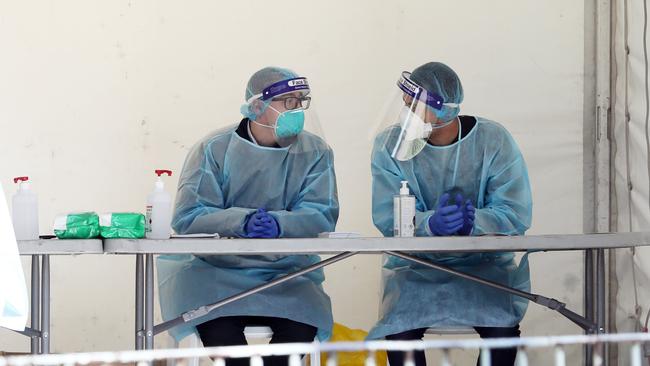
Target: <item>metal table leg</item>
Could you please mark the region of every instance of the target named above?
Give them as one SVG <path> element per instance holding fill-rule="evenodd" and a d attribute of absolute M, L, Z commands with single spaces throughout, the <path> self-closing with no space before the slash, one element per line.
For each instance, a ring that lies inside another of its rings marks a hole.
<path fill-rule="evenodd" d="M 153 331 L 154 323 L 154 297 L 154 286 L 153 281 L 154 277 L 153 270 L 153 254 L 146 254 L 145 284 L 145 292 L 146 290 L 145 300 L 145 349 L 153 349 L 154 343 L 154 335 Z"/>
<path fill-rule="evenodd" d="M 49 354 L 50 350 L 50 255 L 42 255 L 42 284 L 41 292 L 42 290 L 41 303 L 42 301 L 41 310 L 41 354 Z"/>
<path fill-rule="evenodd" d="M 175 318 L 164 322 L 155 326 L 152 334 L 158 334 L 179 325 L 204 316 L 216 309 L 244 298 L 264 290 L 281 284 L 308 273 L 340 261 L 357 254 L 357 252 L 343 252 L 325 260 L 313 264 L 303 268 L 295 272 L 290 273 L 258 286 L 223 299 L 215 303 L 206 305 L 186 312 Z M 152 312 L 153 315 L 153 306 L 151 306 Z M 153 272 L 151 277 L 153 280 Z"/>
<path fill-rule="evenodd" d="M 594 250 L 590 249 L 585 251 L 584 262 L 584 313 L 586 318 L 595 322 L 595 313 L 594 309 L 595 301 L 595 286 L 594 281 L 595 277 L 594 256 Z M 584 346 L 585 366 L 591 366 L 593 358 L 593 346 L 588 344 Z"/>
<path fill-rule="evenodd" d="M 605 269 L 605 249 L 598 249 L 596 255 L 596 315 L 595 319 L 600 329 L 604 329 L 606 325 L 605 321 L 606 315 L 606 292 Z"/>
<path fill-rule="evenodd" d="M 489 280 L 466 273 L 457 270 L 440 264 L 429 261 L 413 255 L 397 251 L 384 251 L 384 253 L 404 259 L 450 274 L 493 288 L 524 298 L 558 312 L 571 321 L 582 328 L 593 332 L 597 332 L 597 324 L 574 312 L 567 308 L 565 304 L 555 299 L 546 297 L 542 295 L 527 292 L 504 285 L 500 283 Z"/>
<path fill-rule="evenodd" d="M 144 254 L 136 254 L 136 268 L 135 297 L 135 349 L 139 350 L 143 349 L 143 329 L 144 323 L 143 319 L 144 315 Z"/>
<path fill-rule="evenodd" d="M 606 328 L 606 293 L 605 260 L 605 249 L 598 249 L 596 253 L 596 314 L 595 319 L 599 329 L 598 333 L 606 333 L 605 326 Z M 600 348 L 601 356 L 603 360 L 603 365 L 607 366 L 608 362 L 609 343 L 603 343 Z"/>
<path fill-rule="evenodd" d="M 590 249 L 585 251 L 585 259 L 584 268 L 585 282 L 584 305 L 585 317 L 586 317 L 592 320 L 595 320 L 595 274 L 595 270 L 594 261 L 595 257 L 594 253 L 596 250 Z"/>
<path fill-rule="evenodd" d="M 39 255 L 32 255 L 31 272 L 31 327 L 33 330 L 40 331 L 40 284 Z M 32 336 L 31 341 L 31 349 L 30 347 L 31 354 L 38 354 L 40 351 L 40 336 Z"/>

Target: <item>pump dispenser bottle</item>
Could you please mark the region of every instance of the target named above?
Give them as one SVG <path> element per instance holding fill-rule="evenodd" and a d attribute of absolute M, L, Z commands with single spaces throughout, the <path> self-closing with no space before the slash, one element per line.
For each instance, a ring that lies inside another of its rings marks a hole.
<path fill-rule="evenodd" d="M 153 191 L 147 196 L 146 215 L 146 229 L 145 236 L 149 239 L 169 239 L 171 234 L 171 219 L 172 213 L 171 200 L 171 196 L 164 188 L 164 183 L 161 178 L 162 174 L 172 175 L 172 171 L 168 170 L 156 170 L 155 172 L 158 177 Z"/>
<path fill-rule="evenodd" d="M 401 187 L 399 191 L 399 195 L 394 195 L 394 237 L 411 237 L 415 236 L 415 197 L 410 194 L 407 181 L 401 181 Z"/>

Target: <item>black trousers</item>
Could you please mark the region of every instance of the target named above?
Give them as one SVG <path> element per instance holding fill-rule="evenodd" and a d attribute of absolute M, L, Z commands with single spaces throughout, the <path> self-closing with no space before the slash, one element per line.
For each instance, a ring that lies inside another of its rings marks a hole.
<path fill-rule="evenodd" d="M 476 327 L 474 328 L 481 338 L 492 338 L 515 337 L 519 337 L 520 333 L 518 324 L 514 327 Z M 491 366 L 510 366 L 514 365 L 517 352 L 517 348 L 508 348 L 506 349 L 494 349 L 490 351 Z M 421 328 L 407 331 L 397 334 L 386 336 L 386 340 L 421 340 L 427 328 Z M 390 366 L 403 366 L 404 362 L 404 352 L 397 351 L 395 352 L 388 352 L 388 357 Z M 423 351 L 418 351 L 413 354 L 416 366 L 426 366 L 425 355 Z M 480 357 L 476 364 L 480 365 Z"/>
<path fill-rule="evenodd" d="M 312 342 L 317 332 L 317 328 L 309 325 L 283 318 L 251 316 L 235 316 L 231 317 L 221 317 L 201 324 L 196 327 L 203 344 L 206 347 L 238 345 L 246 345 L 247 342 L 243 332 L 246 326 L 266 326 L 272 328 L 273 334 L 270 343 L 285 343 Z M 270 356 L 263 358 L 265 366 L 288 366 L 288 356 Z M 226 366 L 249 366 L 250 362 L 248 358 L 226 359 Z"/>

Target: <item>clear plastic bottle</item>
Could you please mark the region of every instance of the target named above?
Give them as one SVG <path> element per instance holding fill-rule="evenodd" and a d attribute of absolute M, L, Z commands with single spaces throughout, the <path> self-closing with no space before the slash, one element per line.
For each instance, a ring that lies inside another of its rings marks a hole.
<path fill-rule="evenodd" d="M 394 195 L 394 237 L 411 237 L 415 236 L 415 197 L 410 194 L 407 184 L 407 181 L 401 181 L 400 195 Z"/>
<path fill-rule="evenodd" d="M 151 239 L 169 239 L 171 232 L 171 218 L 172 214 L 171 195 L 164 190 L 164 183 L 161 178 L 162 174 L 172 175 L 172 170 L 154 170 L 158 177 L 153 191 L 147 196 L 146 217 L 146 238 Z"/>
<path fill-rule="evenodd" d="M 37 240 L 39 237 L 38 205 L 37 196 L 31 189 L 28 177 L 16 177 L 13 182 L 20 185 L 12 200 L 12 218 L 15 234 L 17 240 Z"/>

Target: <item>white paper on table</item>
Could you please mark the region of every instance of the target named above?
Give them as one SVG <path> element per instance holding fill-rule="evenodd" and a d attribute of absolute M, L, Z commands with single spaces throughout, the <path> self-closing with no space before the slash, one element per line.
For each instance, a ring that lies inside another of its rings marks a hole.
<path fill-rule="evenodd" d="M 174 238 L 220 238 L 219 234 L 217 233 L 197 233 L 193 234 L 172 234 L 171 236 L 172 240 Z"/>
<path fill-rule="evenodd" d="M 12 223 L 2 187 L 0 183 L 0 326 L 19 331 L 24 330 L 27 320 L 29 309 L 26 284 Z"/>
<path fill-rule="evenodd" d="M 332 238 L 336 239 L 353 238 L 359 238 L 362 236 L 358 233 L 354 232 L 321 232 L 323 233 L 319 233 L 318 237 L 321 238 Z"/>

